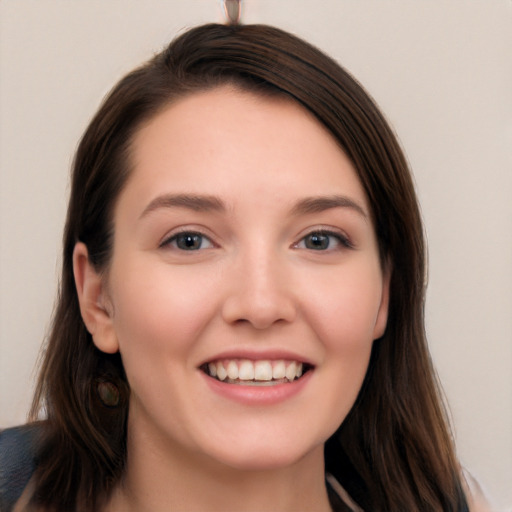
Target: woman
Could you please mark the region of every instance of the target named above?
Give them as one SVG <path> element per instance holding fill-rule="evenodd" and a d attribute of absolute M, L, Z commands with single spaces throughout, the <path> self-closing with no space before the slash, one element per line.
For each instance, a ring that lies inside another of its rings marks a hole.
<path fill-rule="evenodd" d="M 420 217 L 411 177 L 398 143 L 376 106 L 354 79 L 328 57 L 295 37 L 271 27 L 207 25 L 188 31 L 143 67 L 129 74 L 114 88 L 85 132 L 76 155 L 65 235 L 61 292 L 33 406 L 33 420 L 42 406 L 49 418 L 27 434 L 36 446 L 35 470 L 16 508 L 23 510 L 309 510 L 468 511 L 463 482 L 426 345 L 423 316 L 425 258 Z"/>

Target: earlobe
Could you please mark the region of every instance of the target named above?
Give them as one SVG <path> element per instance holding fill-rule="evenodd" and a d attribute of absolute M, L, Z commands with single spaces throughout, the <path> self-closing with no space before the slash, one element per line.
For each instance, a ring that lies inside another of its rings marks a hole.
<path fill-rule="evenodd" d="M 87 246 L 79 241 L 75 246 L 73 254 L 73 268 L 76 288 L 82 317 L 87 329 L 92 336 L 94 343 L 99 350 L 108 353 L 113 353 L 117 352 L 119 348 L 113 324 L 112 309 L 105 291 L 105 285 L 103 277 L 98 273 L 90 261 Z"/>
<path fill-rule="evenodd" d="M 390 262 L 388 260 L 384 265 L 382 279 L 382 285 L 381 300 L 376 320 L 373 339 L 375 340 L 383 336 L 385 332 L 387 324 L 389 310 L 390 290 L 390 284 L 392 271 Z"/>

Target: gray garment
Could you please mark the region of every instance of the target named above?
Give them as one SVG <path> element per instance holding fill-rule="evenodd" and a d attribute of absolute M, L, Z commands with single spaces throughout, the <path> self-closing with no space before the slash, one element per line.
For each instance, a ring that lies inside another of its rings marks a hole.
<path fill-rule="evenodd" d="M 37 424 L 30 424 L 7 429 L 0 431 L 0 512 L 11 512 L 11 511 L 28 483 L 36 467 L 35 455 L 38 438 L 41 432 L 41 426 Z"/>

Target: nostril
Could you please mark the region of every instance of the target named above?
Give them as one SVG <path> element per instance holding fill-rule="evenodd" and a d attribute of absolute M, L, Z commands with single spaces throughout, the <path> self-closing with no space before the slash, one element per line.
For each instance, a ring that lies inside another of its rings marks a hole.
<path fill-rule="evenodd" d="M 283 297 L 273 299 L 268 297 L 264 299 L 253 296 L 247 297 L 238 297 L 234 296 L 226 301 L 222 309 L 222 316 L 227 323 L 240 325 L 247 324 L 257 329 L 265 329 L 277 323 L 290 323 L 295 319 L 296 313 L 295 305 L 290 299 Z"/>

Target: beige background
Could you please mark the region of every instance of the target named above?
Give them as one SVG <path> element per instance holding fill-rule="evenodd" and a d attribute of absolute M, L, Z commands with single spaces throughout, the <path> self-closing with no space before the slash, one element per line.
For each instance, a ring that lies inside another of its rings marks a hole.
<path fill-rule="evenodd" d="M 483 483 L 502 510 L 512 504 L 512 128 L 512 2 L 508 0 L 320 0 L 244 0 L 244 22 L 272 23 L 300 34 L 329 53 L 356 75 L 381 105 L 402 140 L 416 177 L 429 242 L 430 274 L 427 314 L 431 348 L 451 407 L 460 459 Z M 59 0 L 0 0 L 0 427 L 23 423 L 29 404 L 36 359 L 52 308 L 67 190 L 68 171 L 76 142 L 101 98 L 120 76 L 161 48 L 175 33 L 197 23 L 223 20 L 220 0 Z"/>

